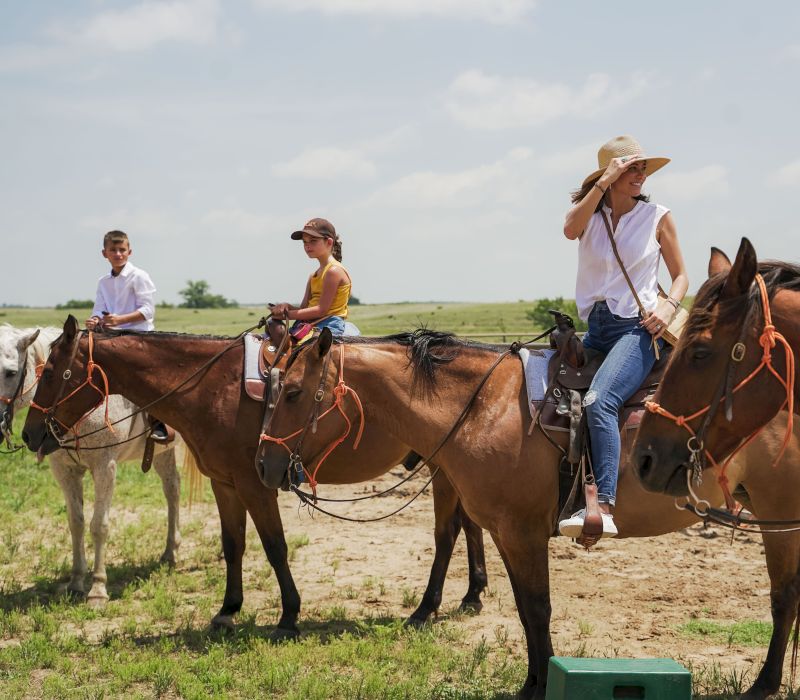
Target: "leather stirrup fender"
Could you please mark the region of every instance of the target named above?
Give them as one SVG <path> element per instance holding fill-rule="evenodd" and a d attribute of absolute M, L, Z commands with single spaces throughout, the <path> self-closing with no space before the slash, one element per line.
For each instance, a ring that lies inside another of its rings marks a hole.
<path fill-rule="evenodd" d="M 145 446 L 141 464 L 142 472 L 147 473 L 151 468 L 154 456 L 155 441 L 150 437 L 148 436 L 145 442 Z"/>

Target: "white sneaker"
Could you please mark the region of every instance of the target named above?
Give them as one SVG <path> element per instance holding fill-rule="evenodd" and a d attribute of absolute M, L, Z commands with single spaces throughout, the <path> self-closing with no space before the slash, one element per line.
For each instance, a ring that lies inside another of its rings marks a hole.
<path fill-rule="evenodd" d="M 581 509 L 572 515 L 570 518 L 560 521 L 558 529 L 561 535 L 575 539 L 579 538 L 582 534 L 585 516 L 585 509 Z M 618 531 L 614 523 L 612 514 L 602 513 L 603 532 L 602 537 L 613 537 L 617 535 Z"/>

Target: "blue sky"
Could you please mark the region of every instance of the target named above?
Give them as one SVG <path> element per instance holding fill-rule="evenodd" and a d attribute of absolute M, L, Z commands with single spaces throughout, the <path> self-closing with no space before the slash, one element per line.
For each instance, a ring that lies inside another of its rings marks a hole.
<path fill-rule="evenodd" d="M 561 233 L 569 192 L 595 167 L 597 147 L 614 135 L 633 133 L 651 154 L 672 157 L 672 163 L 647 181 L 646 192 L 673 210 L 694 290 L 703 281 L 711 244 L 734 254 L 741 236 L 750 236 L 760 256 L 799 260 L 795 199 L 800 193 L 799 81 L 800 75 L 800 4 L 793 2 L 578 3 L 549 0 L 189 0 L 131 1 L 0 3 L 0 228 L 3 256 L 0 302 L 46 305 L 93 296 L 97 278 L 107 269 L 99 251 L 103 232 L 118 227 L 131 235 L 135 263 L 148 270 L 158 286 L 157 299 L 176 302 L 187 279 L 208 279 L 214 291 L 243 302 L 298 301 L 313 265 L 288 234 L 313 215 L 332 219 L 344 241 L 344 260 L 354 278 L 354 293 L 366 302 L 413 300 L 512 300 L 573 294 L 577 247 Z"/>

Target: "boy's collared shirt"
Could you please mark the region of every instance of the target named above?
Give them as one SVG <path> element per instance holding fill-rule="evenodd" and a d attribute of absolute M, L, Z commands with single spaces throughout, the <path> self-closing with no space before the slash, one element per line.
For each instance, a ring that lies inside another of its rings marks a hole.
<path fill-rule="evenodd" d="M 99 279 L 97 287 L 96 301 L 91 315 L 102 318 L 104 312 L 118 315 L 131 313 L 137 311 L 141 312 L 145 320 L 120 325 L 116 328 L 143 331 L 149 331 L 154 329 L 154 295 L 156 288 L 147 272 L 135 267 L 129 260 L 119 274 L 115 276 L 110 272 Z"/>

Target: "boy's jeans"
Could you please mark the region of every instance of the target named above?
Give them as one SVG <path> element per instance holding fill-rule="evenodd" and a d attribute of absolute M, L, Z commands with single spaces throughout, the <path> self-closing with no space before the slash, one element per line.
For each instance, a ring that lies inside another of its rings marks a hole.
<path fill-rule="evenodd" d="M 598 501 L 615 505 L 621 447 L 619 428 L 619 412 L 624 403 L 635 393 L 651 370 L 655 362 L 651 333 L 639 326 L 640 318 L 622 318 L 611 313 L 605 301 L 594 303 L 588 320 L 589 330 L 583 338 L 584 346 L 606 353 L 606 357 L 594 378 L 584 400 L 593 458 L 593 468 L 598 490 Z M 663 341 L 659 340 L 659 350 L 663 345 Z"/>

